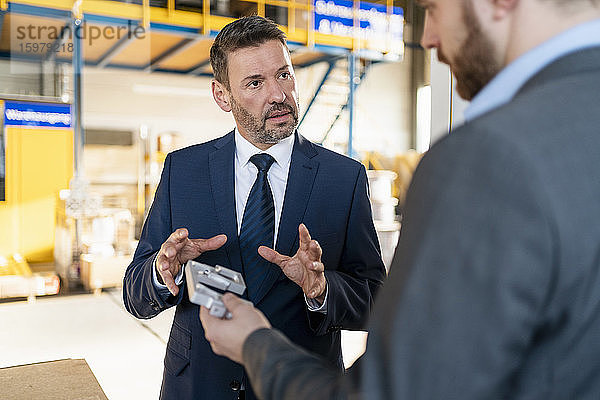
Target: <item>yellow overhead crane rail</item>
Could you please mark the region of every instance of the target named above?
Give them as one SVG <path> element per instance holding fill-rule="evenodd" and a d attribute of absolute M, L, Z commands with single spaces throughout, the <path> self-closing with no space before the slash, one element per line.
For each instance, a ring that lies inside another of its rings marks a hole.
<path fill-rule="evenodd" d="M 5 10 L 9 9 L 9 3 L 65 11 L 72 11 L 74 16 L 80 18 L 88 14 L 110 18 L 140 21 L 143 28 L 148 28 L 153 24 L 157 24 L 194 29 L 200 34 L 207 36 L 215 34 L 235 18 L 211 14 L 210 1 L 202 1 L 202 7 L 197 12 L 176 9 L 175 0 L 166 0 L 166 7 L 150 6 L 150 0 L 141 0 L 143 4 L 134 4 L 108 0 L 18 0 L 12 1 L 0 0 L 0 9 Z M 244 0 L 244 3 L 256 4 L 256 15 L 265 16 L 266 6 L 273 6 L 287 9 L 287 25 L 282 25 L 279 20 L 281 28 L 286 34 L 289 41 L 309 47 L 316 45 L 332 46 L 349 50 L 367 49 L 366 41 L 362 38 L 320 33 L 314 29 L 314 6 L 312 0 L 292 0 L 288 1 L 278 0 Z M 385 4 L 387 9 L 388 18 L 393 14 L 394 0 L 375 0 L 370 3 Z M 360 1 L 353 0 L 354 9 L 358 10 L 360 6 Z M 358 27 L 360 22 L 355 14 L 353 26 Z M 301 11 L 301 18 L 297 12 Z"/>

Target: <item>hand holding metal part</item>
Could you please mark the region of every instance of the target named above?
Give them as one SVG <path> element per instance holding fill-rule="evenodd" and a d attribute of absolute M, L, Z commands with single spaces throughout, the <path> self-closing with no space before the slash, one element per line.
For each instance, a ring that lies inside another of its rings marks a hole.
<path fill-rule="evenodd" d="M 224 305 L 221 294 L 210 287 L 225 291 L 229 291 L 241 295 L 245 292 L 246 286 L 242 276 L 240 273 L 218 265 L 213 267 L 209 265 L 190 260 L 186 264 L 185 273 L 189 298 L 192 303 L 203 306 L 209 310 L 209 314 L 219 318 L 231 319 L 231 314 Z"/>

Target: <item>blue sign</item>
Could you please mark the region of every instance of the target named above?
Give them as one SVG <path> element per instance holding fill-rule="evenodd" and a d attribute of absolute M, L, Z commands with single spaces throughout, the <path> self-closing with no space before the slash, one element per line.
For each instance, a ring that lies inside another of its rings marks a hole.
<path fill-rule="evenodd" d="M 388 18 L 387 5 L 362 2 L 359 3 L 359 9 L 354 10 L 354 2 L 347 0 L 314 0 L 314 29 L 320 33 L 340 36 L 353 37 L 369 41 L 379 42 L 383 41 L 402 42 L 403 38 L 403 28 L 404 22 L 403 11 L 402 7 L 393 7 Z M 358 25 L 354 26 L 355 11 Z"/>
<path fill-rule="evenodd" d="M 33 103 L 27 102 L 18 102 L 6 101 L 4 104 L 4 124 L 7 126 L 28 126 L 47 127 L 70 128 L 72 119 L 71 112 L 71 106 L 67 104 Z"/>

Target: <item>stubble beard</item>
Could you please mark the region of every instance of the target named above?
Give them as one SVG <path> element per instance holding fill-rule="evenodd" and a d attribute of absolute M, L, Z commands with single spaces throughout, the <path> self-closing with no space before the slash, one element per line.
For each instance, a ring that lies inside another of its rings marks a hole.
<path fill-rule="evenodd" d="M 441 62 L 451 65 L 452 72 L 456 79 L 456 90 L 463 99 L 470 101 L 494 78 L 501 69 L 501 67 L 494 57 L 494 44 L 482 29 L 479 21 L 473 9 L 471 0 L 465 0 L 463 3 L 463 23 L 467 30 L 467 36 L 457 52 L 454 63 L 450 63 L 448 58 L 439 50 L 438 56 Z"/>
<path fill-rule="evenodd" d="M 284 103 L 279 103 L 272 106 L 259 118 L 251 113 L 232 98 L 231 101 L 232 112 L 236 120 L 246 131 L 254 143 L 269 144 L 275 144 L 293 134 L 298 124 L 298 106 L 295 110 L 291 105 Z M 276 124 L 274 128 L 267 128 L 267 116 L 276 111 L 288 111 L 292 117 L 291 122 L 290 120 Z"/>

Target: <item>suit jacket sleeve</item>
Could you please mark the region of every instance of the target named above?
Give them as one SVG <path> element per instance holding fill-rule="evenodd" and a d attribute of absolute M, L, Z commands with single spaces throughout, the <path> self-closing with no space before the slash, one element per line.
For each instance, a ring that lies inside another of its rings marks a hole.
<path fill-rule="evenodd" d="M 141 233 L 140 240 L 132 262 L 127 268 L 124 279 L 123 292 L 125 307 L 130 313 L 139 318 L 151 318 L 163 310 L 179 303 L 183 296 L 184 289 L 182 285 L 177 297 L 172 296 L 168 290 L 157 290 L 153 283 L 152 274 L 154 260 L 162 244 L 174 230 L 171 223 L 171 214 L 169 196 L 171 155 L 168 155 L 165 161 L 160 182 L 156 191 L 155 197 Z"/>
<path fill-rule="evenodd" d="M 327 280 L 328 290 L 327 310 L 326 314 L 309 312 L 310 323 L 316 334 L 320 334 L 341 329 L 364 329 L 373 305 L 375 296 L 385 277 L 385 267 L 381 258 L 379 243 L 373 222 L 371 208 L 368 193 L 368 186 L 365 168 L 361 165 L 358 172 L 346 231 L 343 251 L 339 265 L 334 267 L 325 265 L 325 275 Z"/>
<path fill-rule="evenodd" d="M 545 316 L 556 277 L 557 266 L 553 253 L 557 247 L 555 218 L 542 175 L 525 149 L 499 134 L 500 126 L 467 127 L 453 133 L 426 155 L 417 170 L 409 191 L 401 236 L 385 289 L 381 293 L 370 332 L 368 349 L 363 365 L 365 398 L 448 399 L 493 399 L 505 397 L 525 355 L 547 329 L 559 329 L 561 322 L 549 323 Z"/>
<path fill-rule="evenodd" d="M 289 341 L 283 334 L 274 329 L 261 329 L 252 333 L 244 343 L 243 352 L 243 361 L 254 391 L 260 399 L 295 400 L 330 400 L 347 399 L 351 389 L 347 386 L 348 382 L 339 370 L 333 368 L 316 355 L 310 353 Z"/>

